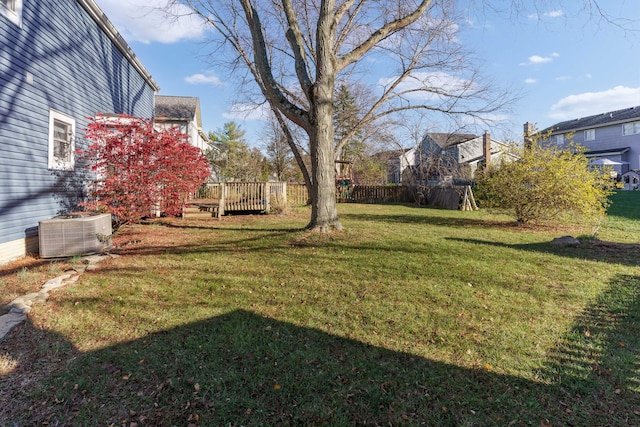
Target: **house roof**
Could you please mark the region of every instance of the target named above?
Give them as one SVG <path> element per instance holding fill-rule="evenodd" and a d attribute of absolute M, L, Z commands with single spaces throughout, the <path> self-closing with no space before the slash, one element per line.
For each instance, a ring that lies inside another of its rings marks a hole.
<path fill-rule="evenodd" d="M 586 157 L 598 157 L 610 155 L 620 155 L 625 153 L 629 151 L 631 147 L 622 147 L 620 148 L 615 148 L 604 150 L 600 150 L 588 151 L 584 153 Z"/>
<path fill-rule="evenodd" d="M 154 80 L 121 35 L 99 7 L 94 0 L 77 0 L 80 5 L 84 8 L 91 17 L 138 72 L 142 75 L 145 80 L 156 92 L 160 90 L 159 86 Z"/>
<path fill-rule="evenodd" d="M 195 97 L 175 96 L 164 96 L 156 95 L 155 100 L 155 113 L 156 119 L 183 121 L 190 121 L 195 118 L 199 127 L 201 127 L 201 123 L 199 98 Z"/>
<path fill-rule="evenodd" d="M 442 148 L 449 147 L 466 142 L 473 139 L 478 138 L 478 136 L 473 134 L 437 133 L 428 133 L 427 136 L 431 138 L 436 144 Z"/>
<path fill-rule="evenodd" d="M 631 121 L 640 120 L 640 106 L 639 106 L 619 110 L 566 121 L 560 122 L 549 127 L 540 132 L 540 133 L 544 134 L 550 131 L 554 133 L 561 133 L 574 130 L 593 128 L 608 125 L 627 122 Z"/>
<path fill-rule="evenodd" d="M 413 150 L 415 150 L 415 148 L 404 148 L 406 149 L 390 150 L 384 151 L 373 154 L 371 157 L 377 158 L 382 160 L 386 160 L 399 157 Z"/>

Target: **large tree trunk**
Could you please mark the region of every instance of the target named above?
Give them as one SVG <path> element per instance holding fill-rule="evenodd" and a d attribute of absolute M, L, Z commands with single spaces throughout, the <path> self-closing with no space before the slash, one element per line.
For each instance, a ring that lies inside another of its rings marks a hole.
<path fill-rule="evenodd" d="M 312 101 L 310 107 L 310 117 L 311 125 L 308 129 L 310 144 L 312 175 L 313 179 L 311 196 L 312 208 L 311 218 L 308 228 L 315 231 L 327 232 L 333 229 L 342 230 L 342 226 L 338 218 L 336 203 L 333 111 L 336 59 L 333 52 L 334 42 L 334 34 L 332 24 L 335 3 L 334 0 L 322 0 L 316 35 L 317 56 L 316 61 L 316 80 L 310 89 L 310 96 Z"/>
<path fill-rule="evenodd" d="M 314 128 L 315 134 L 309 135 L 311 144 L 316 148 L 311 150 L 311 163 L 313 180 L 312 185 L 311 197 L 312 209 L 310 222 L 308 228 L 315 231 L 327 232 L 333 229 L 342 231 L 342 226 L 338 218 L 336 203 L 336 196 L 334 159 L 332 110 L 323 105 L 316 110 L 318 126 Z"/>

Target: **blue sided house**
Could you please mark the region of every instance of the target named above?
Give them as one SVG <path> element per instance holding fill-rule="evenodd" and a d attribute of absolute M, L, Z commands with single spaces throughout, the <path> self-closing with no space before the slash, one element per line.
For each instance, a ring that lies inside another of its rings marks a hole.
<path fill-rule="evenodd" d="M 557 123 L 541 131 L 540 134 L 546 137 L 546 143 L 556 144 L 561 147 L 566 147 L 570 141 L 578 144 L 587 150 L 585 154 L 590 160 L 590 165 L 610 167 L 614 173 L 628 184 L 628 173 L 632 172 L 637 175 L 640 170 L 640 106 L 628 108 L 565 121 Z M 527 133 L 527 128 L 529 124 L 525 124 L 525 133 Z"/>
<path fill-rule="evenodd" d="M 89 119 L 99 113 L 124 113 L 146 118 L 154 116 L 154 95 L 160 89 L 126 43 L 93 0 L 0 0 L 0 265 L 31 252 L 38 253 L 38 222 L 76 209 L 77 203 L 85 197 L 87 172 L 75 156 L 75 150 L 84 146 L 83 131 Z"/>

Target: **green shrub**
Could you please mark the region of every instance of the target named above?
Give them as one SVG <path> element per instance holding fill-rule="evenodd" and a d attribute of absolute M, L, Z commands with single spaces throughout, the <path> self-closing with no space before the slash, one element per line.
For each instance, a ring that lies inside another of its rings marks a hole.
<path fill-rule="evenodd" d="M 535 140 L 529 147 L 515 148 L 519 159 L 511 162 L 504 162 L 495 168 L 491 168 L 480 173 L 477 182 L 478 188 L 477 195 L 483 206 L 511 209 L 519 223 L 538 222 L 562 222 L 579 220 L 592 224 L 596 223 L 604 216 L 609 203 L 608 196 L 612 192 L 609 188 L 609 171 L 590 166 L 582 148 L 573 145 L 568 149 L 563 149 L 556 146 L 544 146 Z"/>

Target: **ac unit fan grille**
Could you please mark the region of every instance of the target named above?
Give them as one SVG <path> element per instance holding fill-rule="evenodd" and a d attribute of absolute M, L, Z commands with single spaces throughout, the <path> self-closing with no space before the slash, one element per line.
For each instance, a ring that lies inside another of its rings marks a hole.
<path fill-rule="evenodd" d="M 110 213 L 77 218 L 55 218 L 39 222 L 39 250 L 41 258 L 71 257 L 103 252 L 109 250 L 111 246 L 111 240 L 107 237 L 112 235 L 111 218 Z"/>

